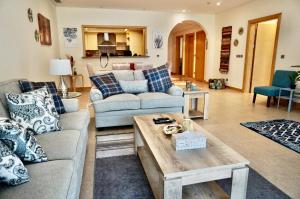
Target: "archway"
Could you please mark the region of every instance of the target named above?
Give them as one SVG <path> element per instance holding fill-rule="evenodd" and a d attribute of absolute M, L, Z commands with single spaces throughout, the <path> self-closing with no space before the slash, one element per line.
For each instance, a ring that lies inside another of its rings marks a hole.
<path fill-rule="evenodd" d="M 184 21 L 174 26 L 169 35 L 168 42 L 168 62 L 170 65 L 172 74 L 179 75 L 195 79 L 199 81 L 204 81 L 205 58 L 206 52 L 206 33 L 202 26 L 198 23 L 194 21 Z"/>

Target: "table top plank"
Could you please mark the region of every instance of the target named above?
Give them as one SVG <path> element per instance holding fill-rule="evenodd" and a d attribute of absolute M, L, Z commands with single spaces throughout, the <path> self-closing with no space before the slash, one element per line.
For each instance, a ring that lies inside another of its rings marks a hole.
<path fill-rule="evenodd" d="M 134 116 L 135 123 L 140 132 L 144 142 L 149 148 L 160 170 L 165 177 L 173 177 L 187 175 L 192 173 L 211 172 L 215 169 L 239 168 L 249 164 L 249 161 L 225 144 L 213 135 L 194 122 L 193 121 L 194 130 L 205 134 L 207 141 L 207 147 L 202 149 L 185 150 L 176 152 L 171 143 L 171 136 L 166 136 L 163 132 L 163 128 L 165 124 L 155 125 L 152 118 L 163 117 L 175 118 L 178 123 L 182 123 L 183 118 L 183 114 L 161 114 L 159 115 L 152 115 Z"/>

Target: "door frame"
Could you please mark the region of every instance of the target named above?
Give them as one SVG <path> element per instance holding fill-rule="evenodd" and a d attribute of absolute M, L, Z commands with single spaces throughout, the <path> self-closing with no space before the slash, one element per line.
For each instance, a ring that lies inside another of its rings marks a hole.
<path fill-rule="evenodd" d="M 271 20 L 276 19 L 277 19 L 277 23 L 275 39 L 273 52 L 271 69 L 270 84 L 269 82 L 270 86 L 273 78 L 275 68 L 275 64 L 277 51 L 278 41 L 280 29 L 281 19 L 282 13 L 278 13 L 276 14 L 254 19 L 248 21 L 247 33 L 246 48 L 245 53 L 244 68 L 243 83 L 242 92 L 245 92 L 245 85 L 247 84 L 246 79 L 247 71 L 249 66 L 247 65 L 248 59 L 248 53 L 250 34 L 250 26 L 257 23 Z"/>

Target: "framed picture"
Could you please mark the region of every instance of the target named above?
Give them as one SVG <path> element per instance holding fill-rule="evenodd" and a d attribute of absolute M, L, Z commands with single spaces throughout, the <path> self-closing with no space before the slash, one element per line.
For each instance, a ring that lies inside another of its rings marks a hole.
<path fill-rule="evenodd" d="M 163 38 L 161 34 L 157 32 L 154 32 L 153 35 L 153 40 L 154 48 L 157 49 L 161 49 L 163 45 Z"/>
<path fill-rule="evenodd" d="M 78 35 L 78 30 L 77 28 L 73 28 L 67 27 L 68 28 L 63 28 L 64 42 L 66 47 L 70 48 L 75 47 L 79 46 L 78 45 L 78 37 L 77 33 Z"/>
<path fill-rule="evenodd" d="M 42 14 L 38 13 L 38 22 L 40 37 L 40 43 L 43 45 L 52 45 L 51 32 L 50 24 L 50 20 L 43 16 Z"/>

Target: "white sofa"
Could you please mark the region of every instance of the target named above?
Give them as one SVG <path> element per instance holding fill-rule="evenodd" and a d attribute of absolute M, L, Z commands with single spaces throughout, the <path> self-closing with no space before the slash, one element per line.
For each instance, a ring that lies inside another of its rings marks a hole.
<path fill-rule="evenodd" d="M 142 93 L 135 95 L 136 94 L 125 93 L 112 96 L 103 99 L 102 93 L 96 88 L 92 87 L 90 94 L 90 98 L 95 112 L 96 128 L 118 126 L 133 125 L 133 116 L 138 115 L 146 114 L 167 113 L 182 112 L 184 104 L 183 92 L 181 88 L 176 86 L 172 86 L 167 93 L 162 93 L 148 92 Z M 94 73 L 99 74 L 103 74 L 111 72 L 114 74 L 117 80 L 124 80 L 128 81 L 137 80 L 144 80 L 145 78 L 141 70 L 115 70 L 111 71 L 100 71 Z"/>

